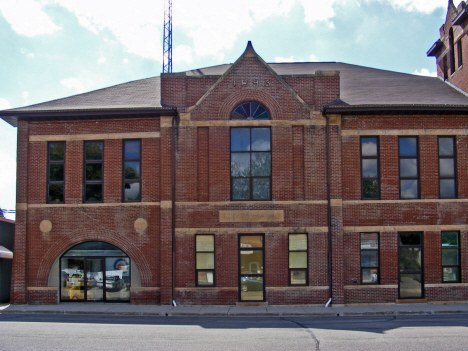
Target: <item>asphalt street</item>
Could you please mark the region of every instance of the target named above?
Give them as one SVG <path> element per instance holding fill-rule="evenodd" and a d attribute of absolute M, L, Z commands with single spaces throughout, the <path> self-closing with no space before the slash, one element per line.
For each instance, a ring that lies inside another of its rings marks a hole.
<path fill-rule="evenodd" d="M 323 317 L 230 317 L 180 317 L 92 315 L 0 314 L 0 351 L 32 350 L 36 351 L 47 350 L 133 350 L 270 350 L 383 350 L 468 350 L 468 315 L 377 316 Z"/>

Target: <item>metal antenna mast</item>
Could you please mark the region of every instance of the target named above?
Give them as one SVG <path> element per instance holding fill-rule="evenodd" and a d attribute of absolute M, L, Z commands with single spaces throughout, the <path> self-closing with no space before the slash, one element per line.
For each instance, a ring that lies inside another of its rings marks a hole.
<path fill-rule="evenodd" d="M 172 73 L 172 0 L 167 0 L 166 6 L 164 14 L 164 22 L 163 55 L 163 73 Z"/>

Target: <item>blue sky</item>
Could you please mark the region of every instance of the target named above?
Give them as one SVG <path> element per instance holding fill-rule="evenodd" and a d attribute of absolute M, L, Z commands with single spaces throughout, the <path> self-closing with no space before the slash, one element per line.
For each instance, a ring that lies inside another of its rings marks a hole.
<path fill-rule="evenodd" d="M 445 21 L 448 0 L 239 0 L 235 2 L 224 0 L 173 0 L 173 72 L 233 62 L 242 54 L 248 40 L 252 41 L 256 51 L 266 62 L 299 61 L 337 61 L 414 74 L 434 75 L 435 59 L 426 57 L 426 52 L 439 37 L 439 28 Z M 162 35 L 164 16 L 164 0 L 0 0 L 0 110 L 25 106 L 81 93 L 133 80 L 160 75 L 162 66 Z M 0 159 L 3 169 L 0 175 L 0 208 L 15 209 L 15 190 L 16 129 L 0 119 Z"/>

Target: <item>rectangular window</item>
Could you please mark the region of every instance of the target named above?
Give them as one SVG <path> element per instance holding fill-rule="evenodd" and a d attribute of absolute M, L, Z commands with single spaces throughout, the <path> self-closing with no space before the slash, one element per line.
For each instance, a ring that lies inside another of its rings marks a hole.
<path fill-rule="evenodd" d="M 289 285 L 308 285 L 308 238 L 307 234 L 289 234 Z"/>
<path fill-rule="evenodd" d="M 456 166 L 456 146 L 455 137 L 439 137 L 438 140 L 439 172 L 439 198 L 457 198 Z"/>
<path fill-rule="evenodd" d="M 360 237 L 361 257 L 361 284 L 379 284 L 379 233 L 361 233 Z"/>
<path fill-rule="evenodd" d="M 196 286 L 202 287 L 207 286 L 214 286 L 215 265 L 214 246 L 214 235 L 206 235 L 195 235 L 196 263 Z"/>
<path fill-rule="evenodd" d="M 460 40 L 457 44 L 457 49 L 458 63 L 458 67 L 461 67 L 463 65 L 462 52 L 462 41 Z"/>
<path fill-rule="evenodd" d="M 399 167 L 400 189 L 400 199 L 419 199 L 419 154 L 418 137 L 399 137 Z"/>
<path fill-rule="evenodd" d="M 47 179 L 48 183 L 47 190 L 47 203 L 64 203 L 64 181 L 65 149 L 65 142 L 48 142 L 48 170 Z"/>
<path fill-rule="evenodd" d="M 443 282 L 460 282 L 460 251 L 459 236 L 459 232 L 441 232 L 441 243 L 442 247 L 441 252 L 442 260 Z"/>
<path fill-rule="evenodd" d="M 232 200 L 271 200 L 271 133 L 270 128 L 231 128 L 231 196 Z"/>
<path fill-rule="evenodd" d="M 86 141 L 84 144 L 84 202 L 103 202 L 103 141 Z"/>
<path fill-rule="evenodd" d="M 123 202 L 136 202 L 141 201 L 141 195 L 140 191 L 141 187 L 141 140 L 124 140 L 123 143 Z"/>
<path fill-rule="evenodd" d="M 361 186 L 362 190 L 362 199 L 379 199 L 380 197 L 379 165 L 379 142 L 378 137 L 361 137 L 361 178 L 362 182 Z"/>

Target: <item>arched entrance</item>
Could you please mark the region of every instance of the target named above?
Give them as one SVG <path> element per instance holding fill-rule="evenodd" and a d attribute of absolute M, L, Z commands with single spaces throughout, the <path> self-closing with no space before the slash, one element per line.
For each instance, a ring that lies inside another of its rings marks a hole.
<path fill-rule="evenodd" d="M 110 244 L 102 242 L 86 242 L 77 245 L 68 250 L 60 259 L 60 302 L 70 301 L 121 302 L 130 302 L 130 258 L 121 250 Z"/>

